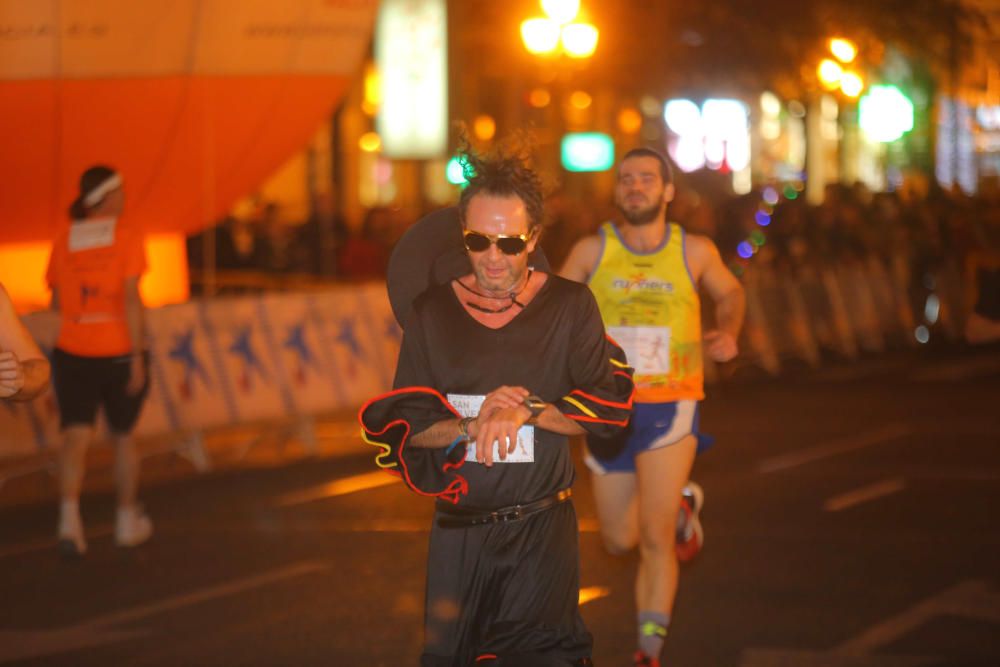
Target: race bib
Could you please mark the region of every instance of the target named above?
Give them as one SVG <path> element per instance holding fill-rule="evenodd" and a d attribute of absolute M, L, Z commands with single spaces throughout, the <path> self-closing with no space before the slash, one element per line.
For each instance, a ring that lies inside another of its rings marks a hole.
<path fill-rule="evenodd" d="M 494 442 L 494 450 L 493 459 L 495 463 L 516 463 L 520 462 L 529 463 L 534 462 L 534 426 L 526 425 L 520 428 L 517 434 L 517 447 L 513 453 L 508 453 L 506 460 L 501 460 L 499 456 L 499 442 Z M 458 411 L 462 417 L 476 417 L 485 399 L 485 395 L 468 395 L 448 394 L 447 399 Z M 473 440 L 467 447 L 465 461 L 476 462 L 476 448 Z"/>
<path fill-rule="evenodd" d="M 116 218 L 101 218 L 84 222 L 77 222 L 71 225 L 68 243 L 70 253 L 111 246 L 115 241 Z"/>
<path fill-rule="evenodd" d="M 635 375 L 668 375 L 670 370 L 670 343 L 671 333 L 669 327 L 635 326 L 613 326 L 607 328 L 608 333 L 625 351 L 628 362 L 635 370 Z"/>

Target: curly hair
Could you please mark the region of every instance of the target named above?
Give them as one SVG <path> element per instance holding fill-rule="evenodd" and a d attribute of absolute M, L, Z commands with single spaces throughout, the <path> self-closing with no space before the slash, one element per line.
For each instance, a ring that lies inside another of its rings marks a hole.
<path fill-rule="evenodd" d="M 458 155 L 467 183 L 461 194 L 458 205 L 461 222 L 466 226 L 466 215 L 471 200 L 478 195 L 501 197 L 517 196 L 526 207 L 530 230 L 540 228 L 543 222 L 544 212 L 543 202 L 544 198 L 542 179 L 530 166 L 531 142 L 527 135 L 520 133 L 513 134 L 490 151 L 481 154 L 473 150 L 464 131 L 460 134 Z"/>

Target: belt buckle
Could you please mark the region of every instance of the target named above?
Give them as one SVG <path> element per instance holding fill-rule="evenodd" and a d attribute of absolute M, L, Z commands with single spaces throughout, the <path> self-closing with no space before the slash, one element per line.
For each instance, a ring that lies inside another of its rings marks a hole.
<path fill-rule="evenodd" d="M 512 510 L 505 513 L 501 515 L 500 520 L 504 522 L 514 521 L 522 519 L 524 516 L 523 507 L 520 505 L 516 505 Z"/>

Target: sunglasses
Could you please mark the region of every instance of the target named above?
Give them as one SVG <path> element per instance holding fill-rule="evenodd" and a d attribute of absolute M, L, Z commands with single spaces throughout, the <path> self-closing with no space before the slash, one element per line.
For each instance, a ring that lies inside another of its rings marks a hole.
<path fill-rule="evenodd" d="M 526 250 L 528 242 L 532 236 L 532 232 L 519 235 L 489 235 L 470 230 L 463 230 L 465 248 L 470 252 L 483 252 L 488 250 L 494 243 L 503 254 L 512 256 L 520 254 Z"/>

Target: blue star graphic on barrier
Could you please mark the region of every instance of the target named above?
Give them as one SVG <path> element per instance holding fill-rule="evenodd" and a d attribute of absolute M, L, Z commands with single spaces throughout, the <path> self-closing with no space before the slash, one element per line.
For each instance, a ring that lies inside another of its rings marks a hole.
<path fill-rule="evenodd" d="M 285 348 L 294 351 L 299 357 L 302 362 L 310 366 L 315 366 L 316 360 L 305 338 L 305 323 L 299 323 L 289 328 L 289 334 L 283 344 Z"/>
<path fill-rule="evenodd" d="M 229 348 L 229 352 L 242 358 L 248 370 L 256 370 L 263 379 L 267 379 L 263 365 L 253 348 L 251 340 L 252 327 L 248 325 L 238 330 L 234 338 L 234 342 Z M 245 380 L 248 385 L 250 373 L 247 373 Z"/>
<path fill-rule="evenodd" d="M 347 346 L 354 355 L 360 358 L 364 356 L 363 351 L 355 333 L 354 326 L 354 319 L 346 318 L 340 321 L 340 331 L 334 340 Z"/>
<path fill-rule="evenodd" d="M 168 358 L 181 363 L 184 367 L 185 377 L 184 382 L 186 393 L 190 393 L 192 386 L 192 379 L 199 376 L 207 388 L 210 384 L 208 375 L 200 360 L 196 355 L 194 348 L 194 328 L 193 326 L 185 332 L 174 336 L 174 345 L 168 352 Z"/>

